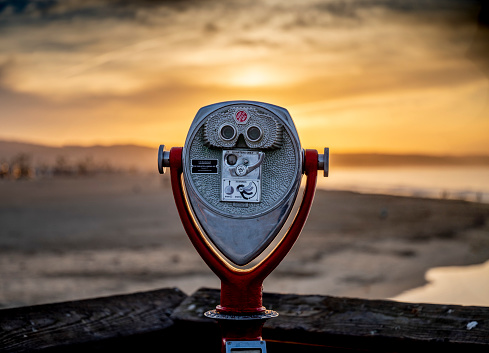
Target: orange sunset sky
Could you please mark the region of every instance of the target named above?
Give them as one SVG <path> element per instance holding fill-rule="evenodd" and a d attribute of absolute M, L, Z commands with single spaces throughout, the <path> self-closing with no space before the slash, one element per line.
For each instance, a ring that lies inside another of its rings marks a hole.
<path fill-rule="evenodd" d="M 328 146 L 338 152 L 422 153 L 437 154 L 489 154 L 489 57 L 486 15 L 481 10 L 481 2 L 468 0 L 296 0 L 290 1 L 262 0 L 201 1 L 49 0 L 0 1 L 0 139 L 55 145 L 74 144 L 84 145 L 129 143 L 153 146 L 163 143 L 169 146 L 182 145 L 191 121 L 199 107 L 221 101 L 240 99 L 264 101 L 287 108 L 295 120 L 304 148 L 318 148 Z"/>

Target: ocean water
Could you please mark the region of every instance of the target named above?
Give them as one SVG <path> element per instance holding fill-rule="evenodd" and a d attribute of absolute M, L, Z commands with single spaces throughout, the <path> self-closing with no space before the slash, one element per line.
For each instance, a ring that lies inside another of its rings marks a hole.
<path fill-rule="evenodd" d="M 441 166 L 439 167 L 397 167 L 343 168 L 331 169 L 328 178 L 318 177 L 318 188 L 338 190 L 349 190 L 358 192 L 434 198 L 457 199 L 478 202 L 489 203 L 489 166 Z"/>
<path fill-rule="evenodd" d="M 425 277 L 428 283 L 426 285 L 406 291 L 391 299 L 404 302 L 425 302 L 441 304 L 471 305 L 482 306 L 489 306 L 489 261 L 484 262 L 486 263 L 468 266 L 454 266 L 438 267 L 430 269 L 426 272 Z"/>

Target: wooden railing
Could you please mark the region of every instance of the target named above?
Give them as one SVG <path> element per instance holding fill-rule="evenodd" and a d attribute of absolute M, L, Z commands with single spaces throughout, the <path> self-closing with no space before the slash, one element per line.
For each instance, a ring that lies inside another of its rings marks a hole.
<path fill-rule="evenodd" d="M 202 316 L 204 312 L 214 308 L 219 302 L 219 290 L 202 288 L 189 297 L 177 288 L 166 288 L 154 291 L 68 302 L 7 309 L 0 310 L 0 352 L 20 352 L 35 351 L 58 352 L 84 352 L 113 351 L 117 349 L 141 352 L 219 352 L 219 330 L 215 322 Z M 413 304 L 382 300 L 370 300 L 311 295 L 276 294 L 264 293 L 263 299 L 265 307 L 278 311 L 281 316 L 266 322 L 262 337 L 267 340 L 267 352 L 415 352 L 422 349 L 444 352 L 489 352 L 489 307 L 424 304 Z"/>

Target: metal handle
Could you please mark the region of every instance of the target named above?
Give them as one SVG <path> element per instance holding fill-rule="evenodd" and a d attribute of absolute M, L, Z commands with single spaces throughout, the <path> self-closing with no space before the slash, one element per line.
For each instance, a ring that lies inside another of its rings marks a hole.
<path fill-rule="evenodd" d="M 158 155 L 158 169 L 160 174 L 164 174 L 166 171 L 166 167 L 170 167 L 170 152 L 165 150 L 165 145 L 161 145 L 159 146 Z"/>
<path fill-rule="evenodd" d="M 328 177 L 329 173 L 329 148 L 324 148 L 324 154 L 318 154 L 318 170 L 323 170 L 324 172 L 324 177 Z"/>

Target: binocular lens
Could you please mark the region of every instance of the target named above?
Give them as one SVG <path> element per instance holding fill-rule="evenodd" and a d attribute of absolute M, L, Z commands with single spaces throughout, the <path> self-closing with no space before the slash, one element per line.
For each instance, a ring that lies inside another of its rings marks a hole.
<path fill-rule="evenodd" d="M 247 133 L 248 138 L 252 141 L 256 141 L 260 139 L 262 136 L 262 132 L 259 128 L 255 126 L 252 126 L 248 128 Z"/>
<path fill-rule="evenodd" d="M 230 140 L 234 138 L 236 133 L 235 128 L 229 125 L 225 125 L 221 127 L 220 133 L 221 137 L 225 140 Z"/>

